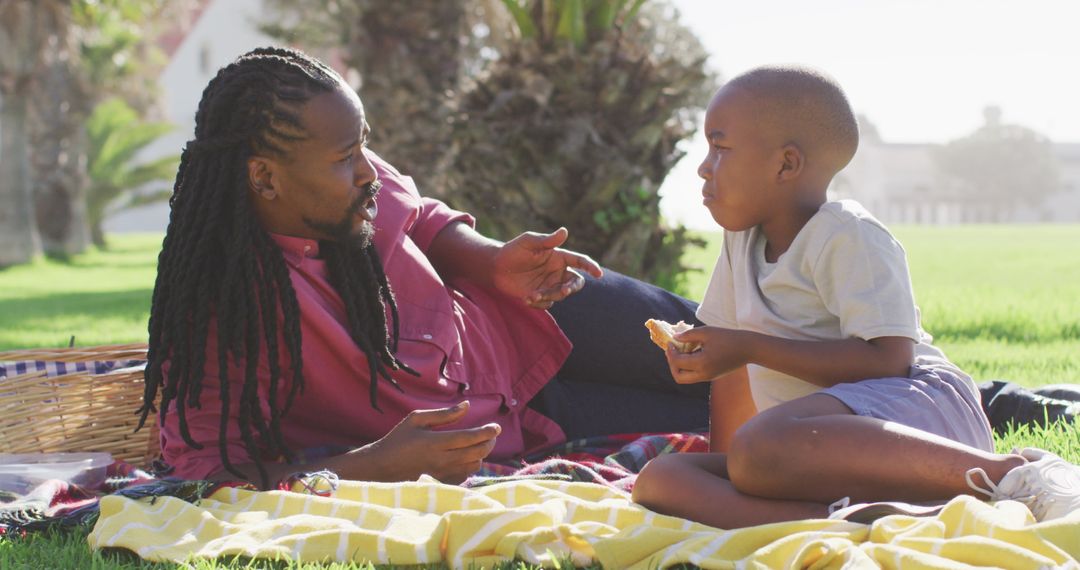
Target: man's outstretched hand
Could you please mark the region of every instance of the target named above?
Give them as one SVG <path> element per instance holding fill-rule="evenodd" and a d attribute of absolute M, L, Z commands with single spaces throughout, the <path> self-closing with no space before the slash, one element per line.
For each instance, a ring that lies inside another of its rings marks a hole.
<path fill-rule="evenodd" d="M 507 295 L 521 299 L 529 306 L 540 309 L 548 309 L 555 303 L 580 290 L 584 285 L 584 278 L 578 269 L 598 278 L 603 275 L 599 265 L 588 256 L 560 248 L 568 236 L 567 228 L 560 228 L 554 232 L 546 234 L 533 232 L 526 232 L 504 244 L 495 256 L 493 262 L 493 281 L 496 288 Z"/>

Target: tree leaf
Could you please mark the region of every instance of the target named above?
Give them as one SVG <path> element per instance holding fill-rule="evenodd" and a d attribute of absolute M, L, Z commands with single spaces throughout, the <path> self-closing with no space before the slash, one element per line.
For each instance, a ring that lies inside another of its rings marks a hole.
<path fill-rule="evenodd" d="M 514 20 L 523 39 L 534 39 L 537 33 L 535 25 L 529 12 L 516 0 L 502 0 L 503 4 L 507 8 Z"/>

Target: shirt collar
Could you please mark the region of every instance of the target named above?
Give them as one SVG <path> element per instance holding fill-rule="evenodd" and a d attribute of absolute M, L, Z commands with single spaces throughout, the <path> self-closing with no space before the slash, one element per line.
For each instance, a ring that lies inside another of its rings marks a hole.
<path fill-rule="evenodd" d="M 280 248 L 287 263 L 294 268 L 298 268 L 305 258 L 313 259 L 319 257 L 319 241 L 312 239 L 271 233 L 270 236 Z"/>

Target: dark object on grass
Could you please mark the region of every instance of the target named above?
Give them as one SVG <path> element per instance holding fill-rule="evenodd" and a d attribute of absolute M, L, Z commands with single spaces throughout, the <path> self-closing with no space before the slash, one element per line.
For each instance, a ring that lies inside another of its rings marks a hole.
<path fill-rule="evenodd" d="M 982 397 L 982 404 L 994 432 L 998 434 L 1006 433 L 1011 425 L 1032 424 L 1042 426 L 1060 421 L 1075 421 L 1080 414 L 1080 384 L 1056 384 L 1029 389 L 1014 383 L 994 379 L 979 385 Z"/>

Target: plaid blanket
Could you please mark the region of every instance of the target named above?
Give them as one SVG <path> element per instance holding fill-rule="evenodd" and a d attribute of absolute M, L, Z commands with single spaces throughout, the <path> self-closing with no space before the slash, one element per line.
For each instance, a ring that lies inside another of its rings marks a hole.
<path fill-rule="evenodd" d="M 683 452 L 708 452 L 708 442 L 704 434 L 694 433 L 666 433 L 661 434 L 624 434 L 596 437 L 572 441 L 530 456 L 519 462 L 485 463 L 480 472 L 467 480 L 463 486 L 475 487 L 511 479 L 557 479 L 569 481 L 599 483 L 622 491 L 631 492 L 636 475 L 649 460 L 661 454 Z"/>
<path fill-rule="evenodd" d="M 602 436 L 566 442 L 515 461 L 485 462 L 481 470 L 462 484 L 468 488 L 480 487 L 503 481 L 528 479 L 599 483 L 620 491 L 629 492 L 638 473 L 648 460 L 663 453 L 708 451 L 706 436 L 699 433 L 642 434 L 642 433 Z M 209 490 L 218 488 L 206 482 L 186 482 L 167 477 L 167 470 L 159 470 L 152 474 L 122 462 L 117 462 L 108 469 L 106 482 L 99 488 L 87 489 L 61 481 L 47 481 L 22 497 L 0 489 L 0 535 L 9 532 L 26 533 L 56 525 L 67 527 L 91 524 L 97 519 L 99 497 L 111 494 L 126 496 L 173 496 L 196 500 Z M 141 360 L 67 362 L 22 360 L 18 361 L 0 361 L 0 379 L 35 371 L 43 371 L 50 377 L 77 372 L 89 372 L 96 375 L 145 363 Z M 335 446 L 306 449 L 297 454 L 300 461 L 309 461 L 345 452 L 345 448 Z M 285 490 L 298 479 L 294 477 L 278 484 Z"/>
<path fill-rule="evenodd" d="M 144 360 L 89 361 L 79 362 L 72 362 L 22 360 L 18 361 L 0 361 L 0 380 L 6 377 L 20 375 L 30 372 L 36 372 L 45 371 L 48 378 L 77 372 L 88 372 L 94 375 L 98 375 L 113 371 L 143 364 Z"/>
<path fill-rule="evenodd" d="M 664 453 L 708 450 L 706 438 L 701 434 L 623 434 L 585 439 L 565 443 L 517 462 L 485 463 L 482 470 L 464 483 L 464 487 L 480 487 L 503 481 L 533 479 L 600 483 L 618 491 L 629 492 L 637 473 L 649 459 Z M 0 535 L 11 532 L 23 534 L 56 526 L 68 528 L 92 525 L 98 518 L 100 497 L 110 495 L 129 497 L 177 497 L 192 503 L 222 487 L 250 487 L 240 482 L 214 484 L 204 481 L 185 481 L 167 477 L 158 477 L 122 462 L 115 462 L 108 470 L 105 482 L 100 488 L 90 489 L 55 480 L 45 482 L 25 495 L 0 492 Z M 299 474 L 279 483 L 279 489 L 290 489 L 301 479 Z M 308 458 L 328 454 L 326 448 L 304 454 Z"/>

